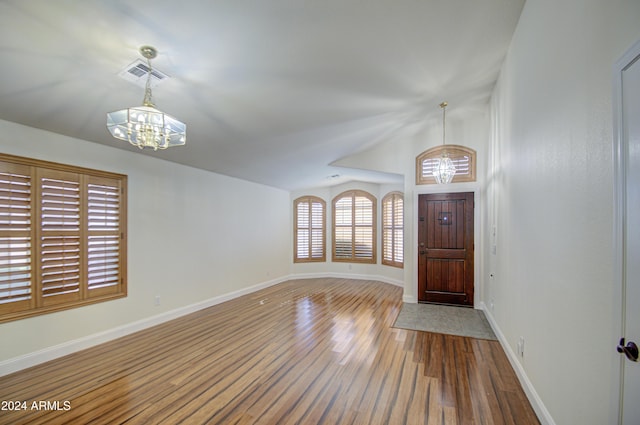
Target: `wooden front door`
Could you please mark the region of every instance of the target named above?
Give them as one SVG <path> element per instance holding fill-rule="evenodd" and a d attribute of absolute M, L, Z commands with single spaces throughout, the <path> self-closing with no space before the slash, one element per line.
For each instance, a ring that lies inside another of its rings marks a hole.
<path fill-rule="evenodd" d="M 418 251 L 418 301 L 423 302 L 431 302 L 472 306 L 474 298 L 474 241 L 473 237 L 474 211 L 474 193 L 427 194 L 419 196 Z"/>

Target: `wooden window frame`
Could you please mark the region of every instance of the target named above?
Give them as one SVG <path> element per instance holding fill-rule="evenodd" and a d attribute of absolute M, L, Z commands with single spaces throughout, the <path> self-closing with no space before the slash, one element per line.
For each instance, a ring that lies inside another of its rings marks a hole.
<path fill-rule="evenodd" d="M 0 323 L 102 302 L 127 296 L 127 176 L 119 174 L 0 153 L 0 289 Z M 16 237 L 23 242 L 16 243 Z"/>
<path fill-rule="evenodd" d="M 377 201 L 376 197 L 366 191 L 358 190 L 350 190 L 341 193 L 334 198 L 332 202 L 332 262 L 339 262 L 377 264 L 376 244 L 377 240 Z M 352 198 L 352 206 L 356 206 L 356 198 L 363 197 L 371 201 L 371 206 L 372 224 L 368 225 L 356 224 L 356 214 L 357 208 L 353 207 L 351 213 L 351 224 L 342 226 L 336 224 L 336 206 L 338 202 L 345 198 Z M 358 228 L 370 228 L 371 228 L 372 239 L 371 250 L 371 257 L 361 257 L 357 256 L 356 237 Z M 338 227 L 345 228 L 351 227 L 351 255 L 348 257 L 337 257 L 336 231 Z"/>
<path fill-rule="evenodd" d="M 456 173 L 453 178 L 452 183 L 472 182 L 476 181 L 476 151 L 470 148 L 458 145 L 439 145 L 423 152 L 416 157 L 416 185 L 433 184 L 438 184 L 434 176 L 423 174 L 423 163 L 427 160 L 432 160 L 441 157 L 443 153 L 447 154 L 455 164 L 458 162 L 468 163 L 468 172 L 463 173 Z M 469 161 L 464 161 L 465 156 Z"/>
<path fill-rule="evenodd" d="M 321 198 L 313 196 L 303 196 L 294 200 L 294 236 L 293 247 L 294 263 L 315 262 L 326 262 L 326 202 Z M 308 232 L 308 246 L 309 248 L 308 257 L 299 257 L 298 246 L 299 233 L 301 229 L 299 218 L 299 205 L 306 203 L 308 206 L 308 215 L 307 219 L 308 227 L 304 227 Z M 314 230 L 320 230 L 321 238 L 321 255 L 313 257 L 313 247 L 314 243 L 313 236 Z M 314 226 L 313 213 L 313 204 L 320 205 L 321 209 L 321 219 L 320 228 Z"/>
<path fill-rule="evenodd" d="M 401 241 L 396 241 L 396 231 L 404 232 L 404 201 L 403 192 L 391 192 L 384 196 L 382 200 L 382 220 L 381 224 L 382 230 L 382 253 L 381 264 L 401 268 L 403 268 L 403 263 L 404 255 L 403 248 L 404 234 Z M 386 243 L 387 237 L 391 237 L 391 253 L 387 252 L 388 247 Z M 396 255 L 398 248 L 398 243 L 402 252 L 402 258 L 398 259 Z M 387 206 L 391 202 L 391 218 L 388 217 Z M 398 215 L 397 206 L 397 202 L 402 202 L 401 211 Z M 387 259 L 389 257 L 392 259 Z"/>

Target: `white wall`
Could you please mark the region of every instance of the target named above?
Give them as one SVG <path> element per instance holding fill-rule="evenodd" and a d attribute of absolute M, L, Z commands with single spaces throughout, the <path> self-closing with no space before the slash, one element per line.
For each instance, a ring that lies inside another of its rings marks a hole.
<path fill-rule="evenodd" d="M 168 162 L 144 155 L 67 137 L 0 120 L 0 152 L 120 173 L 128 175 L 128 297 L 117 300 L 11 322 L 0 324 L 0 362 L 67 343 L 214 298 L 287 277 L 291 261 L 290 201 L 288 192 Z M 160 306 L 154 306 L 155 296 L 160 296 Z"/>
<path fill-rule="evenodd" d="M 595 425 L 616 423 L 617 355 L 615 351 L 619 302 L 614 290 L 612 265 L 613 199 L 612 148 L 612 68 L 615 61 L 640 35 L 640 2 L 625 0 L 527 0 L 492 100 L 492 149 L 486 187 L 488 215 L 485 226 L 497 226 L 496 253 L 485 257 L 485 271 L 496 275 L 486 290 L 486 302 L 495 306 L 490 311 L 513 354 L 519 336 L 525 337 L 525 351 L 518 364 L 545 408 L 544 419 L 547 423 Z M 484 249 L 490 252 L 493 242 L 488 236 Z"/>

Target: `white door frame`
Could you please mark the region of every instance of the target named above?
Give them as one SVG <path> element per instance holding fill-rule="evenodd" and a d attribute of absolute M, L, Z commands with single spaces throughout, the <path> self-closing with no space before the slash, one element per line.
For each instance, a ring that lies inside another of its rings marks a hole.
<path fill-rule="evenodd" d="M 626 317 L 624 270 L 624 241 L 626 198 L 626 150 L 624 149 L 622 113 L 623 106 L 622 89 L 622 76 L 624 71 L 640 53 L 640 39 L 614 64 L 613 75 L 613 137 L 614 193 L 614 220 L 613 243 L 614 289 L 618 305 L 614 305 L 614 328 L 611 343 L 612 356 L 618 357 L 617 361 L 619 373 L 614 377 L 612 387 L 613 403 L 617 403 L 617 408 L 612 406 L 617 413 L 616 423 L 622 424 L 623 380 L 625 357 L 615 352 L 615 348 L 621 336 L 625 336 L 625 315 Z"/>

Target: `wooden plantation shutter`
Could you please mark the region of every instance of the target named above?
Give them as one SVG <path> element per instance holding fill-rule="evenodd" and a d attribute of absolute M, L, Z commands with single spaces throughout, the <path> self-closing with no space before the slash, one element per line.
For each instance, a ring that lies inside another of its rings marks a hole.
<path fill-rule="evenodd" d="M 100 301 L 126 296 L 126 176 L 105 172 L 0 154 L 0 322 L 7 321 Z"/>
<path fill-rule="evenodd" d="M 325 202 L 321 198 L 310 196 L 298 198 L 294 202 L 294 220 L 295 224 L 294 235 L 294 262 L 326 261 L 325 246 Z"/>
<path fill-rule="evenodd" d="M 28 310 L 35 306 L 34 290 L 32 282 L 33 265 L 31 256 L 34 237 L 32 223 L 33 203 L 32 174 L 31 167 L 23 165 L 10 163 L 2 161 L 0 165 L 0 315 Z"/>
<path fill-rule="evenodd" d="M 366 192 L 357 190 L 343 193 L 334 198 L 333 205 L 333 261 L 338 261 L 372 263 L 376 263 L 376 231 L 375 227 L 376 219 L 376 197 Z"/>
<path fill-rule="evenodd" d="M 383 249 L 382 264 L 397 267 L 403 267 L 403 195 L 399 192 L 392 192 L 384 197 L 382 203 L 382 223 L 383 227 L 382 232 Z"/>
<path fill-rule="evenodd" d="M 333 214 L 334 220 L 333 228 L 334 232 L 333 243 L 334 247 L 333 252 L 333 260 L 336 261 L 350 260 L 353 256 L 353 196 L 345 196 L 334 202 Z"/>
<path fill-rule="evenodd" d="M 80 214 L 81 196 L 80 178 L 78 174 L 54 170 L 38 169 L 38 175 L 39 192 L 38 203 L 40 225 L 38 231 L 39 250 L 38 275 L 42 306 L 79 301 L 82 297 L 80 284 L 81 274 L 80 256 L 82 251 Z"/>
<path fill-rule="evenodd" d="M 373 236 L 374 220 L 373 222 L 374 210 L 374 202 L 369 198 L 363 195 L 356 195 L 353 202 L 354 206 L 354 257 L 358 260 L 375 260 L 373 252 L 374 241 Z"/>
<path fill-rule="evenodd" d="M 87 215 L 88 219 L 87 236 L 87 288 L 91 297 L 117 293 L 123 272 L 123 266 L 120 259 L 122 247 L 121 217 L 122 205 L 121 195 L 122 187 L 119 180 L 95 177 L 87 177 Z"/>

